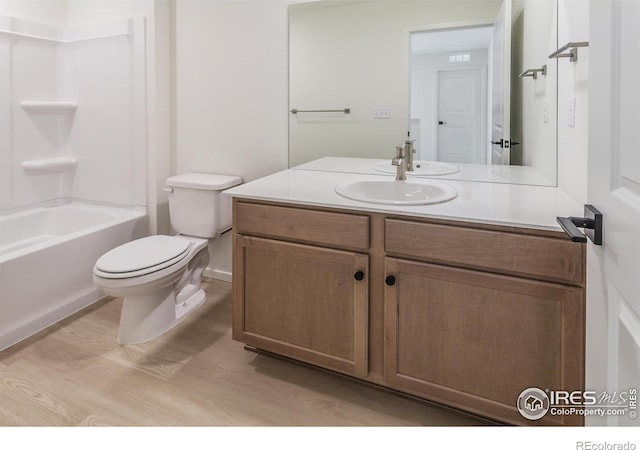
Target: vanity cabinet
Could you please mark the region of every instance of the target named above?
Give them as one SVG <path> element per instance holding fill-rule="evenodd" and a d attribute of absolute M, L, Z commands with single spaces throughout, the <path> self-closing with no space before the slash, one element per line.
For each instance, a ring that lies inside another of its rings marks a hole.
<path fill-rule="evenodd" d="M 534 423 L 522 417 L 516 409 L 517 397 L 527 388 L 576 391 L 584 389 L 584 245 L 573 243 L 557 232 L 406 217 L 377 213 L 349 213 L 333 210 L 272 204 L 236 199 L 234 203 L 234 338 L 254 347 L 341 372 L 399 391 L 507 423 L 531 425 L 580 425 L 580 416 L 546 416 Z"/>

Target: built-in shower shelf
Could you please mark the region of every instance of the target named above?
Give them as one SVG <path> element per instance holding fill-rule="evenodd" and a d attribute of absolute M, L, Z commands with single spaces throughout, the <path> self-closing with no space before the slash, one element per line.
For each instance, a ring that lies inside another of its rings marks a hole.
<path fill-rule="evenodd" d="M 77 159 L 72 157 L 59 157 L 55 158 L 23 161 L 21 165 L 24 171 L 30 174 L 47 174 L 65 172 L 74 169 L 77 164 Z"/>
<path fill-rule="evenodd" d="M 75 111 L 77 108 L 77 102 L 66 100 L 32 100 L 28 101 L 24 100 L 20 104 L 25 111 L 34 113 L 57 114 L 62 114 Z"/>

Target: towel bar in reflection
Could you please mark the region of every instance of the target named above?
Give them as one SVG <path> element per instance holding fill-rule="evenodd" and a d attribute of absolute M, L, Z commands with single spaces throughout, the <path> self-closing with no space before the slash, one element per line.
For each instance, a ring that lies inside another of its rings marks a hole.
<path fill-rule="evenodd" d="M 537 69 L 528 69 L 523 72 L 518 76 L 521 77 L 532 77 L 535 81 L 537 78 L 537 74 L 539 73 L 544 76 L 546 76 L 547 70 L 547 65 L 543 65 L 541 68 Z"/>
<path fill-rule="evenodd" d="M 350 108 L 338 109 L 323 109 L 305 110 L 295 109 L 295 108 L 290 110 L 291 114 L 306 113 L 329 113 L 334 112 L 339 113 L 350 114 Z"/>
<path fill-rule="evenodd" d="M 565 45 L 549 55 L 549 58 L 561 58 L 568 57 L 571 62 L 577 61 L 578 57 L 577 48 L 582 47 L 589 47 L 589 41 L 583 41 L 581 42 L 570 42 Z M 561 53 L 568 49 L 570 49 L 568 53 Z"/>

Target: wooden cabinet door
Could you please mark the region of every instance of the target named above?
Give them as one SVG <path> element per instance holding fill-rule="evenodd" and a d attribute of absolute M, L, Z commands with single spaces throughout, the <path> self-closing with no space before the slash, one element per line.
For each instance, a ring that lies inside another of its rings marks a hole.
<path fill-rule="evenodd" d="M 368 255 L 254 237 L 235 235 L 234 268 L 233 274 L 234 304 L 233 334 L 235 339 L 258 348 L 345 373 L 366 377 L 368 354 Z"/>
<path fill-rule="evenodd" d="M 575 287 L 391 258 L 385 258 L 385 276 L 395 276 L 395 284 L 385 286 L 385 379 L 393 387 L 439 402 L 511 423 L 531 424 L 582 424 L 580 416 L 553 416 L 549 414 L 534 422 L 521 417 L 516 407 L 517 399 L 524 389 L 534 387 L 542 389 L 575 391 L 584 389 L 584 325 L 583 290 Z"/>

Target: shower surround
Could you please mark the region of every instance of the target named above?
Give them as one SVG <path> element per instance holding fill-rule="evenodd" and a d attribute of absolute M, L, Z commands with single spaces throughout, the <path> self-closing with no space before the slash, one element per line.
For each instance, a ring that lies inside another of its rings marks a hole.
<path fill-rule="evenodd" d="M 115 20 L 97 24 L 67 27 L 39 23 L 0 15 L 0 317 L 0 350 L 89 305 L 103 296 L 92 284 L 92 268 L 96 258 L 106 250 L 146 234 L 147 176 L 145 41 L 145 20 L 141 18 Z"/>

